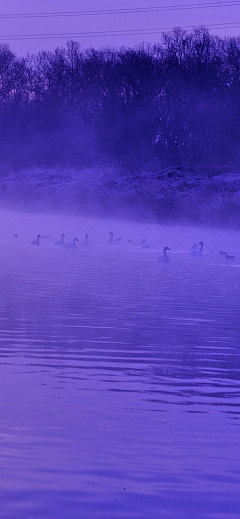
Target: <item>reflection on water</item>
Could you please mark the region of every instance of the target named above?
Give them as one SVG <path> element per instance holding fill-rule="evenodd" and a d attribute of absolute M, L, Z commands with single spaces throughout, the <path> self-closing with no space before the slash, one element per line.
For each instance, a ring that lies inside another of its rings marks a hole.
<path fill-rule="evenodd" d="M 209 245 L 203 257 L 192 257 L 187 250 L 197 238 L 193 235 L 196 230 L 149 226 L 152 249 L 142 250 L 140 238 L 146 237 L 139 224 L 132 224 L 131 230 L 139 234 L 139 239 L 128 248 L 126 230 L 121 244 L 111 247 L 103 242 L 110 226 L 100 221 L 98 232 L 91 235 L 91 248 L 66 251 L 53 245 L 63 229 L 58 229 L 52 239 L 35 249 L 30 244 L 30 228 L 19 234 L 19 240 L 8 239 L 13 235 L 11 225 L 6 225 L 0 261 L 1 292 L 0 307 L 0 357 L 1 425 L 0 429 L 1 489 L 1 517 L 12 519 L 34 518 L 85 519 L 193 519 L 238 519 L 240 506 L 239 487 L 240 478 L 239 427 L 240 423 L 239 280 L 240 249 L 233 264 L 227 264 L 216 252 L 235 239 L 224 231 L 204 230 Z M 168 264 L 159 264 L 156 260 L 165 234 L 172 249 L 171 260 Z M 56 220 L 50 216 L 51 233 L 55 233 Z M 118 228 L 124 232 L 126 225 L 118 221 Z M 25 226 L 27 216 L 18 215 Z"/>

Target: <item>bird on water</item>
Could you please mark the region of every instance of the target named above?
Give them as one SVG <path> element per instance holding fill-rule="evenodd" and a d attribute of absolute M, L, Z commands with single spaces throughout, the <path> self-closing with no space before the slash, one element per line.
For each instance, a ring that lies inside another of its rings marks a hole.
<path fill-rule="evenodd" d="M 158 257 L 157 260 L 161 262 L 169 262 L 170 260 L 171 259 L 167 256 L 167 252 L 166 251 L 172 250 L 167 246 L 165 246 L 163 250 L 163 255 Z"/>
<path fill-rule="evenodd" d="M 146 239 L 143 239 L 141 245 L 141 246 L 143 249 L 150 248 L 150 246 L 147 242 Z"/>
<path fill-rule="evenodd" d="M 110 244 L 112 245 L 117 243 L 121 241 L 121 238 L 114 239 L 113 237 L 113 233 L 112 231 L 108 233 L 110 236 L 109 240 L 109 244 Z"/>
<path fill-rule="evenodd" d="M 202 241 L 198 243 L 200 246 L 200 248 L 195 247 L 196 244 L 194 244 L 194 245 L 190 252 L 192 252 L 190 253 L 196 256 L 201 256 L 203 251 L 203 243 Z"/>
<path fill-rule="evenodd" d="M 82 244 L 81 242 L 81 247 L 82 247 L 86 248 L 90 246 L 88 240 L 88 234 L 85 235 L 85 240 Z"/>
<path fill-rule="evenodd" d="M 65 235 L 66 234 L 62 233 L 61 238 L 61 240 L 55 241 L 55 245 L 62 246 L 64 245 L 64 241 Z"/>
<path fill-rule="evenodd" d="M 230 255 L 226 254 L 225 256 L 227 261 L 230 260 L 232 260 L 236 257 L 234 255 Z"/>
<path fill-rule="evenodd" d="M 77 248 L 76 242 L 78 242 L 80 241 L 76 238 L 74 238 L 72 242 L 66 243 L 64 243 L 63 247 L 66 248 L 72 248 L 70 249 L 75 248 L 73 249 Z"/>
<path fill-rule="evenodd" d="M 41 237 L 41 236 L 39 233 L 37 236 L 37 240 L 34 240 L 30 243 L 33 245 L 39 246 L 40 244 L 39 240 Z"/>

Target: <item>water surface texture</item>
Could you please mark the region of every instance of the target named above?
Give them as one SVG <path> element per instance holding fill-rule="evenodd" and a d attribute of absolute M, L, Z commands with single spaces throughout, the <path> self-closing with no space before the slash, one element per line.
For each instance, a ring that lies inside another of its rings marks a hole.
<path fill-rule="evenodd" d="M 47 215 L 30 215 L 5 211 L 0 214 L 2 223 L 0 263 L 1 296 L 0 301 L 0 486 L 1 490 L 0 517 L 10 519 L 152 519 L 237 519 L 240 515 L 240 450 L 239 443 L 240 407 L 240 302 L 240 244 L 238 231 L 169 226 Z M 67 249 L 54 245 L 64 231 L 67 242 L 78 236 L 80 245 L 88 231 L 90 246 Z M 171 247 L 169 264 L 155 261 L 165 245 Z M 202 240 L 204 245 L 202 258 L 189 254 L 193 244 Z M 109 231 L 123 239 L 115 245 L 108 245 Z M 38 233 L 51 236 L 41 240 L 39 247 L 30 244 Z M 223 250 L 236 257 L 227 261 L 219 250 Z M 146 239 L 151 248 L 141 248 L 141 240 Z"/>

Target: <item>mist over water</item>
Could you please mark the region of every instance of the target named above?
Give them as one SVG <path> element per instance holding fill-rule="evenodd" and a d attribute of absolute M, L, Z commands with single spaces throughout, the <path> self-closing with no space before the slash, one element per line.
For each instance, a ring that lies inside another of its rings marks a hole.
<path fill-rule="evenodd" d="M 239 424 L 240 384 L 239 319 L 240 255 L 239 232 L 232 230 L 163 225 L 126 221 L 1 211 L 0 266 L 1 291 L 0 308 L 0 384 L 1 404 L 0 447 L 1 517 L 9 519 L 79 519 L 152 519 L 237 519 L 240 507 L 239 486 Z M 77 249 L 68 249 L 54 244 L 64 232 L 66 243 L 78 238 Z M 203 256 L 190 255 L 192 245 L 204 241 Z M 168 263 L 156 261 L 165 246 L 170 247 Z M 110 231 L 122 240 L 113 245 L 108 244 Z M 39 247 L 30 244 L 40 234 L 50 238 L 41 238 Z M 224 251 L 235 257 L 227 261 L 220 251 Z M 86 232 L 89 236 L 89 247 L 83 247 Z M 150 248 L 140 247 L 145 238 Z"/>

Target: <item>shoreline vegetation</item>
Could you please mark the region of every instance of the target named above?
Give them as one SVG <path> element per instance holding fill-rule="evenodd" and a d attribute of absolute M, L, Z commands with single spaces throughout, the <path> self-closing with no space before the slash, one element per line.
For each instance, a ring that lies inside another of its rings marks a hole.
<path fill-rule="evenodd" d="M 32 209 L 44 206 L 58 210 L 68 210 L 99 215 L 112 215 L 172 222 L 176 221 L 239 227 L 240 222 L 240 37 L 212 37 L 206 27 L 197 27 L 190 33 L 178 28 L 164 34 L 158 44 L 152 45 L 145 43 L 134 48 L 111 48 L 82 50 L 79 43 L 72 41 L 52 52 L 44 51 L 26 58 L 17 58 L 7 44 L 0 44 L 0 201 Z"/>
<path fill-rule="evenodd" d="M 144 170 L 141 174 L 124 174 L 115 167 L 109 168 L 84 168 L 80 170 L 68 168 L 32 168 L 6 173 L 0 177 L 0 202 L 3 206 L 32 211 L 38 211 L 47 210 L 88 216 L 126 218 L 163 223 L 176 223 L 231 227 L 236 229 L 240 227 L 240 175 L 225 172 L 211 177 L 187 174 L 182 168 L 169 169 L 158 173 Z"/>

